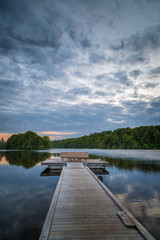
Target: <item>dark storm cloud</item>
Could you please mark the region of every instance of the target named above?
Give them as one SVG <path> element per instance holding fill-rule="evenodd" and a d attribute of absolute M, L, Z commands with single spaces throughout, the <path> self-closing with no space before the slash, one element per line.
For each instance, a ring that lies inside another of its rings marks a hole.
<path fill-rule="evenodd" d="M 114 41 L 110 46 L 110 48 L 115 54 L 116 52 L 120 53 L 119 58 L 116 57 L 116 55 L 113 57 L 111 56 L 107 58 L 108 62 L 111 63 L 117 64 L 121 66 L 125 64 L 129 64 L 134 65 L 139 64 L 144 65 L 150 63 L 151 60 L 150 57 L 151 52 L 159 50 L 160 46 L 160 25 L 158 25 L 151 28 L 147 28 L 143 31 L 140 33 L 133 34 L 132 36 Z M 156 75 L 156 70 L 153 70 L 153 74 L 155 73 Z"/>
<path fill-rule="evenodd" d="M 144 34 L 140 35 L 141 34 L 133 35 L 132 37 L 128 43 L 127 45 L 132 47 L 134 51 L 139 51 L 143 49 L 148 48 L 156 49 L 160 47 L 160 26 L 157 27 L 149 29 L 151 28 L 149 28 Z"/>
<path fill-rule="evenodd" d="M 143 32 L 134 34 L 130 37 L 123 39 L 117 40 L 110 45 L 110 48 L 115 51 L 119 51 L 125 49 L 132 51 L 138 52 L 149 48 L 150 49 L 156 49 L 160 47 L 160 26 L 156 26 L 158 27 L 150 28 L 149 28 Z"/>
<path fill-rule="evenodd" d="M 0 52 L 4 53 L 2 52 L 6 53 L 6 51 L 10 51 L 16 49 L 16 44 L 14 40 L 10 37 L 3 37 L 1 34 L 0 43 Z"/>
<path fill-rule="evenodd" d="M 85 79 L 86 77 L 86 75 L 81 72 L 76 72 L 78 71 L 74 72 L 74 74 L 80 78 Z"/>
<path fill-rule="evenodd" d="M 96 78 L 98 80 L 105 80 L 109 77 L 108 76 L 107 74 L 99 74 L 101 75 L 97 75 Z"/>
<path fill-rule="evenodd" d="M 154 98 L 151 103 L 150 102 L 151 108 L 150 107 L 149 111 L 153 112 L 151 111 L 157 112 L 157 118 L 159 116 L 160 118 L 160 97 L 156 97 L 158 98 Z"/>
<path fill-rule="evenodd" d="M 128 77 L 126 73 L 127 72 L 121 71 L 114 73 L 114 78 L 123 83 L 127 83 L 128 81 Z"/>
<path fill-rule="evenodd" d="M 106 96 L 106 93 L 105 93 L 101 91 L 97 91 L 96 90 L 95 95 L 100 96 Z"/>
<path fill-rule="evenodd" d="M 149 74 L 153 76 L 156 76 L 160 74 L 160 67 L 156 67 L 158 68 L 155 68 L 151 70 L 150 70 Z"/>
<path fill-rule="evenodd" d="M 115 88 L 117 91 L 117 92 L 121 89 L 116 89 L 117 84 L 129 86 L 130 85 L 132 85 L 132 83 L 130 79 L 128 78 L 127 73 L 126 71 L 119 71 L 117 72 L 110 72 L 108 76 L 108 74 L 101 74 L 97 76 L 96 77 L 96 81 L 93 83 L 97 86 L 103 86 L 108 83 L 109 84 L 114 84 L 115 82 Z"/>
<path fill-rule="evenodd" d="M 113 73 L 113 77 L 114 75 L 113 79 L 117 81 L 121 84 L 128 86 L 131 86 L 132 85 L 132 81 L 129 79 L 126 71 L 118 71 L 120 72 Z"/>
<path fill-rule="evenodd" d="M 1 47 L 11 49 L 15 48 L 18 45 L 23 45 L 38 46 L 43 47 L 48 46 L 52 48 L 58 48 L 60 45 L 61 33 L 61 29 L 57 27 L 56 22 L 57 24 L 57 14 L 55 10 L 50 11 L 44 7 L 44 13 L 42 10 L 43 5 L 43 1 L 27 1 L 27 2 L 23 0 L 19 2 L 19 1 L 15 0 L 11 1 L 7 0 L 6 2 L 2 1 L 0 7 L 1 5 L 1 13 L 2 11 L 1 20 L 1 26 L 3 23 L 3 32 L 4 34 L 3 39 L 0 40 L 1 44 Z"/>
<path fill-rule="evenodd" d="M 0 5 L 0 11 L 2 11 L 8 13 L 8 12 L 14 14 L 18 17 L 18 15 L 22 15 L 22 9 L 24 14 L 25 10 L 26 12 L 28 8 L 28 3 L 27 5 L 26 1 L 22 0 L 20 2 L 17 0 L 1 0 Z M 33 1 L 29 0 L 28 0 L 29 6 L 32 2 L 33 4 Z M 40 0 L 39 2 L 41 2 Z"/>
<path fill-rule="evenodd" d="M 17 96 L 22 90 L 24 86 L 23 83 L 19 81 L 19 82 L 12 80 L 0 79 L 0 87 L 1 99 L 1 103 L 2 103 L 6 105 L 13 101 L 14 101 L 15 98 L 17 98 Z"/>
<path fill-rule="evenodd" d="M 95 131 L 97 124 L 97 122 L 101 121 L 101 130 L 106 128 L 106 119 L 108 115 L 113 117 L 120 113 L 122 108 L 120 107 L 112 107 L 106 104 L 91 104 L 89 109 L 88 105 L 82 104 L 80 107 L 76 105 L 71 107 L 65 107 L 59 106 L 58 110 L 59 114 L 57 114 L 57 109 L 51 111 L 47 114 L 44 112 L 25 113 L 23 114 L 14 112 L 14 114 L 9 113 L 5 113 L 0 117 L 0 121 L 4 121 L 4 131 L 12 131 L 13 126 L 16 132 L 22 132 L 24 124 L 28 129 L 33 129 L 33 126 L 36 126 L 36 131 L 43 129 L 45 130 L 54 128 L 62 131 L 67 129 L 72 130 L 76 129 L 79 133 L 79 135 L 87 133 L 91 131 Z M 7 123 L 3 120 L 7 118 Z M 112 125 L 109 122 L 107 125 L 110 126 Z"/>
<path fill-rule="evenodd" d="M 67 90 L 67 97 L 71 95 L 78 96 L 85 95 L 89 95 L 91 93 L 91 89 L 89 88 L 76 88 L 72 89 L 71 88 L 68 92 Z"/>
<path fill-rule="evenodd" d="M 104 74 L 97 75 L 95 78 L 94 85 L 100 87 L 101 87 L 108 83 L 114 82 L 114 78 L 111 77 L 104 73 Z"/>
<path fill-rule="evenodd" d="M 104 55 L 100 55 L 96 53 L 91 53 L 90 56 L 90 62 L 93 63 L 98 64 L 99 63 L 100 64 L 104 62 L 106 60 Z"/>
<path fill-rule="evenodd" d="M 152 119 L 152 116 L 150 114 L 151 112 L 154 116 L 156 112 L 157 114 L 157 120 L 160 115 L 159 108 L 160 110 L 159 103 L 160 99 L 159 97 L 154 99 L 153 98 L 152 102 L 148 102 L 137 100 L 139 101 L 126 101 L 128 102 L 123 101 L 123 103 L 124 105 L 131 114 L 131 118 L 136 118 L 142 114 L 145 118 L 150 119 Z M 143 120 L 142 118 L 141 120 Z"/>
<path fill-rule="evenodd" d="M 76 45 L 77 45 L 79 44 L 82 48 L 87 49 L 85 48 L 90 48 L 92 45 L 92 43 L 90 39 L 86 37 L 83 31 L 81 29 L 80 31 L 74 30 L 73 31 L 72 26 L 69 25 L 66 30 L 67 30 L 67 32 L 71 39 L 74 43 Z"/>
<path fill-rule="evenodd" d="M 142 71 L 138 69 L 136 69 L 132 71 L 128 74 L 131 76 L 135 78 L 136 79 L 140 74 L 141 76 Z"/>
<path fill-rule="evenodd" d="M 132 64 L 140 63 L 144 63 L 148 60 L 144 57 L 143 57 L 141 52 L 138 54 L 133 54 L 126 58 L 125 60 L 126 64 L 128 62 Z"/>
<path fill-rule="evenodd" d="M 35 29 L 37 30 L 37 33 L 34 34 L 34 32 L 31 36 L 27 36 L 27 34 L 26 33 L 18 35 L 20 34 L 16 33 L 12 33 L 12 37 L 17 40 L 18 40 L 18 44 L 20 43 L 28 45 L 35 46 L 45 47 L 47 46 L 53 48 L 58 48 L 60 45 L 61 32 L 56 29 L 55 29 L 53 33 L 52 31 L 52 35 L 53 36 L 49 37 L 47 31 L 46 32 L 45 27 L 41 29 Z M 38 33 L 39 36 L 37 36 Z M 36 26 L 34 27 L 36 28 Z M 36 36 L 34 35 L 36 34 Z"/>
<path fill-rule="evenodd" d="M 154 88 L 160 84 L 148 83 L 150 84 L 146 84 L 145 87 L 146 88 Z"/>
<path fill-rule="evenodd" d="M 110 45 L 112 46 L 110 46 L 112 50 L 118 51 L 123 49 L 125 47 L 124 44 L 124 40 L 120 40 L 120 41 L 115 42 L 112 44 Z"/>
<path fill-rule="evenodd" d="M 159 102 L 158 102 L 160 99 L 156 98 L 158 99 L 156 99 L 149 103 L 141 101 L 126 101 L 128 102 L 123 101 L 123 104 L 126 108 L 128 112 L 127 117 L 126 115 L 127 121 L 131 127 L 140 126 L 140 125 L 143 126 L 148 124 L 149 121 L 150 123 L 150 125 L 155 125 L 159 124 L 160 115 L 159 108 Z M 153 117 L 154 115 L 154 119 Z"/>
<path fill-rule="evenodd" d="M 0 79 L 0 83 L 1 89 L 2 91 L 2 88 L 7 88 L 5 87 L 9 88 L 13 88 L 17 86 L 18 86 L 17 82 L 16 82 L 12 80 L 8 80 Z"/>
<path fill-rule="evenodd" d="M 115 57 L 108 57 L 107 60 L 108 63 L 112 63 L 117 65 L 121 67 L 122 66 L 126 65 L 127 64 L 133 65 L 140 64 L 145 64 L 149 62 L 150 61 L 149 58 L 148 54 L 145 54 L 141 51 L 140 51 L 136 53 L 133 51 L 128 50 L 130 51 L 127 50 L 129 49 L 125 49 L 123 52 L 123 53 L 118 59 L 115 54 Z"/>
<path fill-rule="evenodd" d="M 84 38 L 81 42 L 82 47 L 85 48 L 92 46 L 91 45 L 91 44 L 90 40 L 85 38 L 85 40 Z"/>

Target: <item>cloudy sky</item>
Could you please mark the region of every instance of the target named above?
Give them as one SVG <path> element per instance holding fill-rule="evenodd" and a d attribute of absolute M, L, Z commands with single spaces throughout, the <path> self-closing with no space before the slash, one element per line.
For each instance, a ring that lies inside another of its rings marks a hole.
<path fill-rule="evenodd" d="M 150 0 L 26 0 L 0 0 L 0 132 L 0 136 L 7 136 L 12 133 L 25 132 L 29 130 L 57 138 L 76 137 L 106 130 L 111 130 L 124 127 L 137 127 L 143 125 L 155 125 L 160 124 L 160 0 Z"/>

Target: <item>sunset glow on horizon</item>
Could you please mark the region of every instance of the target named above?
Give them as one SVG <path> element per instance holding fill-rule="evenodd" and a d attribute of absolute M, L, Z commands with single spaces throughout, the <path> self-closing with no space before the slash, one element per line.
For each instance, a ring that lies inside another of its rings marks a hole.
<path fill-rule="evenodd" d="M 13 135 L 14 134 L 8 133 L 0 133 L 0 140 L 3 138 L 4 141 L 9 140 L 7 139 Z"/>
<path fill-rule="evenodd" d="M 49 140 L 58 140 L 66 138 L 67 135 L 67 139 L 68 137 L 69 139 L 70 135 L 74 135 L 77 133 L 73 132 L 66 132 L 60 131 L 62 132 L 58 132 L 54 131 L 56 132 L 52 131 L 40 131 L 42 132 L 37 132 L 38 135 L 43 136 L 47 136 L 51 139 Z"/>
<path fill-rule="evenodd" d="M 61 131 L 61 132 L 47 131 L 49 132 L 45 131 L 47 132 L 43 131 L 41 132 L 37 132 L 37 134 L 41 134 L 52 135 L 72 135 L 76 133 L 74 132 L 65 132 Z"/>
<path fill-rule="evenodd" d="M 77 133 L 73 132 L 66 132 L 60 131 L 62 132 L 50 131 L 39 131 L 41 132 L 36 132 L 38 135 L 43 136 L 47 136 L 51 139 L 49 140 L 56 140 L 66 138 L 66 134 L 68 138 L 70 135 L 74 135 Z M 11 137 L 13 134 L 13 133 L 0 133 L 0 140 L 3 139 L 5 141 L 7 141 L 9 137 Z M 14 134 L 18 134 L 19 133 L 15 133 Z"/>

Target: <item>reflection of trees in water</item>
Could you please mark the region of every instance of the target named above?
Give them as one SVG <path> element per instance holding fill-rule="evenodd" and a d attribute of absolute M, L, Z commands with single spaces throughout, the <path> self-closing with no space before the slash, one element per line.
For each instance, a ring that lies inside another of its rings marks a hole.
<path fill-rule="evenodd" d="M 119 169 L 126 169 L 131 171 L 135 169 L 139 171 L 146 172 L 160 172 L 160 162 L 158 161 L 154 161 L 144 160 L 146 161 L 140 160 L 123 159 L 107 158 L 105 158 L 106 161 L 108 161 L 110 166 L 115 166 Z"/>
<path fill-rule="evenodd" d="M 136 170 L 146 172 L 160 172 L 160 161 L 156 161 L 142 160 L 124 159 L 116 158 L 111 158 L 105 157 L 94 155 L 90 155 L 90 158 L 94 159 L 99 158 L 100 158 L 108 162 L 109 164 L 109 166 L 114 166 L 118 168 L 119 169 L 124 169 L 132 171 L 132 170 Z"/>
<path fill-rule="evenodd" d="M 5 155 L 5 152 L 0 152 L 0 162 Z"/>
<path fill-rule="evenodd" d="M 50 153 L 30 151 L 7 151 L 6 153 L 5 151 L 6 160 L 10 163 L 8 164 L 19 166 L 23 166 L 25 168 L 30 168 L 32 167 L 39 162 L 43 161 L 51 156 L 51 154 Z"/>

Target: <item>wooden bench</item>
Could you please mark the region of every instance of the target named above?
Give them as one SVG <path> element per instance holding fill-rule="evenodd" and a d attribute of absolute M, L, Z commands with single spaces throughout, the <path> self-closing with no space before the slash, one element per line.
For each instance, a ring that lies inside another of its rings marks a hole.
<path fill-rule="evenodd" d="M 67 158 L 68 161 L 80 161 L 85 160 L 85 162 L 88 158 L 88 152 L 61 152 L 60 157 L 62 158 L 62 162 L 64 158 Z"/>

